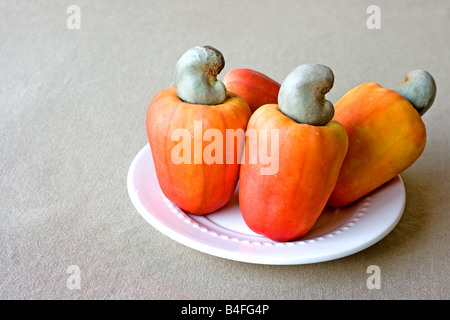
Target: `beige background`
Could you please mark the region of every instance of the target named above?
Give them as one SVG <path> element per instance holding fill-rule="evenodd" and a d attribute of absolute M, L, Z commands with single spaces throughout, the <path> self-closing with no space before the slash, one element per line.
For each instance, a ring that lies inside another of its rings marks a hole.
<path fill-rule="evenodd" d="M 0 1 L 0 214 L 0 298 L 7 299 L 394 299 L 449 299 L 450 146 L 449 141 L 449 75 L 450 1 L 235 1 L 75 1 Z M 428 130 L 427 146 L 421 158 L 402 175 L 408 196 L 405 211 L 399 225 L 384 239 L 360 253 L 325 263 L 295 266 L 264 266 L 230 261 L 198 252 L 170 239 L 145 222 L 132 205 L 127 193 L 126 182 L 127 171 L 137 152 L 146 144 L 145 115 L 150 100 L 157 92 L 170 86 L 176 61 L 189 47 L 210 44 L 224 53 L 226 66 L 219 78 L 232 68 L 245 67 L 256 69 L 280 81 L 297 66 L 304 63 L 323 63 L 335 72 L 335 86 L 327 96 L 333 102 L 354 86 L 373 80 L 387 87 L 396 87 L 410 69 L 424 68 L 434 75 L 439 89 L 435 103 L 423 118 Z M 67 30 L 66 10 L 69 4 L 78 4 L 81 10 L 81 30 Z M 366 28 L 367 8 L 372 3 L 381 7 L 381 31 Z M 381 268 L 381 290 L 368 290 L 366 268 L 373 263 Z M 81 270 L 81 290 L 69 290 L 66 285 L 68 265 L 78 265 Z"/>

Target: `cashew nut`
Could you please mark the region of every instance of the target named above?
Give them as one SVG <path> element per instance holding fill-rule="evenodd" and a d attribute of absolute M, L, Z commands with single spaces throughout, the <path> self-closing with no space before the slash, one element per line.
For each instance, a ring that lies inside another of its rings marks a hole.
<path fill-rule="evenodd" d="M 431 74 L 424 70 L 419 69 L 410 72 L 407 74 L 402 84 L 399 88 L 394 90 L 399 93 L 412 104 L 414 108 L 418 111 L 421 116 L 430 108 L 434 101 L 436 94 L 436 84 L 434 79 Z"/>
<path fill-rule="evenodd" d="M 282 83 L 279 91 L 278 102 L 280 110 L 287 116 L 299 123 L 321 126 L 325 125 L 334 117 L 334 108 L 332 103 L 325 99 L 325 95 L 333 87 L 334 81 L 334 76 L 332 70 L 324 65 L 316 64 L 306 64 L 299 66 L 290 73 Z"/>
<path fill-rule="evenodd" d="M 214 105 L 224 103 L 226 96 L 226 89 L 224 84 L 216 78 L 224 67 L 225 63 L 223 56 L 217 49 L 209 46 L 197 46 L 187 51 L 177 62 L 175 73 L 175 85 L 177 94 L 180 99 L 188 103 L 197 104 Z"/>

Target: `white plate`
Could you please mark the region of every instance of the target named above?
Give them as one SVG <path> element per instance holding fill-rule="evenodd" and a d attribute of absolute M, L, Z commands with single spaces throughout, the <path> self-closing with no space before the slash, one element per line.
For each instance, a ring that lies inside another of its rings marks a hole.
<path fill-rule="evenodd" d="M 366 197 L 351 205 L 343 208 L 326 208 L 308 234 L 296 241 L 280 243 L 255 233 L 246 226 L 240 212 L 237 192 L 226 206 L 214 213 L 204 216 L 195 216 L 186 213 L 170 202 L 163 194 L 157 181 L 149 145 L 147 144 L 137 155 L 130 166 L 127 181 L 129 195 L 135 207 L 145 220 L 162 233 L 188 247 L 219 257 L 250 263 L 280 265 L 316 263 L 339 258 L 358 252 L 374 244 L 388 234 L 400 220 L 405 204 L 405 188 L 399 175 Z"/>

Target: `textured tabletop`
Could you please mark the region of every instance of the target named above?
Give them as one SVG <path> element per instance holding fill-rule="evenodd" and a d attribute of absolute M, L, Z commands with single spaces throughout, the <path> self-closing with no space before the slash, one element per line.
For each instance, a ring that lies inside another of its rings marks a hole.
<path fill-rule="evenodd" d="M 446 96 L 450 87 L 450 2 L 444 0 L 428 1 L 264 1 L 255 0 L 199 1 L 77 1 L 1 1 L 0 9 L 0 299 L 449 299 L 450 156 L 449 105 Z M 435 78 L 438 90 L 434 105 L 423 117 L 427 130 L 427 145 L 421 157 L 401 175 L 406 189 L 406 207 L 396 228 L 382 240 L 361 252 L 332 261 L 304 265 L 276 266 L 247 263 L 224 259 L 194 250 L 171 239 L 147 223 L 133 206 L 127 191 L 127 174 L 133 159 L 146 143 L 145 118 L 149 102 L 156 93 L 172 85 L 175 63 L 185 51 L 197 45 L 211 45 L 223 53 L 226 64 L 219 78 L 234 68 L 253 68 L 281 82 L 296 66 L 309 62 L 328 65 L 335 74 L 335 84 L 326 97 L 334 103 L 346 92 L 361 83 L 373 81 L 390 88 L 397 87 L 409 71 L 420 68 L 428 70 Z M 373 269 L 376 265 L 380 276 L 379 289 L 368 286 Z M 379 18 L 369 9 L 373 3 L 379 10 Z"/>

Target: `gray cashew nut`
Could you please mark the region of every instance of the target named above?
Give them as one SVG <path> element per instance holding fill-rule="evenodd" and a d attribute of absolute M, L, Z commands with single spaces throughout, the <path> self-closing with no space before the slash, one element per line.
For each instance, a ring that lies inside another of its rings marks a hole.
<path fill-rule="evenodd" d="M 224 103 L 226 96 L 226 90 L 225 86 L 217 77 L 224 67 L 225 63 L 223 56 L 220 51 L 210 46 L 197 46 L 184 53 L 177 63 L 175 73 L 175 84 L 177 95 L 183 101 L 193 104 L 197 104 L 214 105 Z"/>
<path fill-rule="evenodd" d="M 329 92 L 334 83 L 334 75 L 331 69 L 323 65 L 317 64 L 305 64 L 297 67 L 284 80 L 281 85 L 278 98 L 279 109 L 287 116 L 299 123 L 321 126 L 326 125 L 334 117 L 334 107 L 332 103 L 325 99 L 325 94 Z"/>
<path fill-rule="evenodd" d="M 434 79 L 431 74 L 424 70 L 419 69 L 410 72 L 407 74 L 402 84 L 399 88 L 394 90 L 399 93 L 412 104 L 414 108 L 418 111 L 421 116 L 430 108 L 434 101 L 436 94 L 436 84 Z"/>

